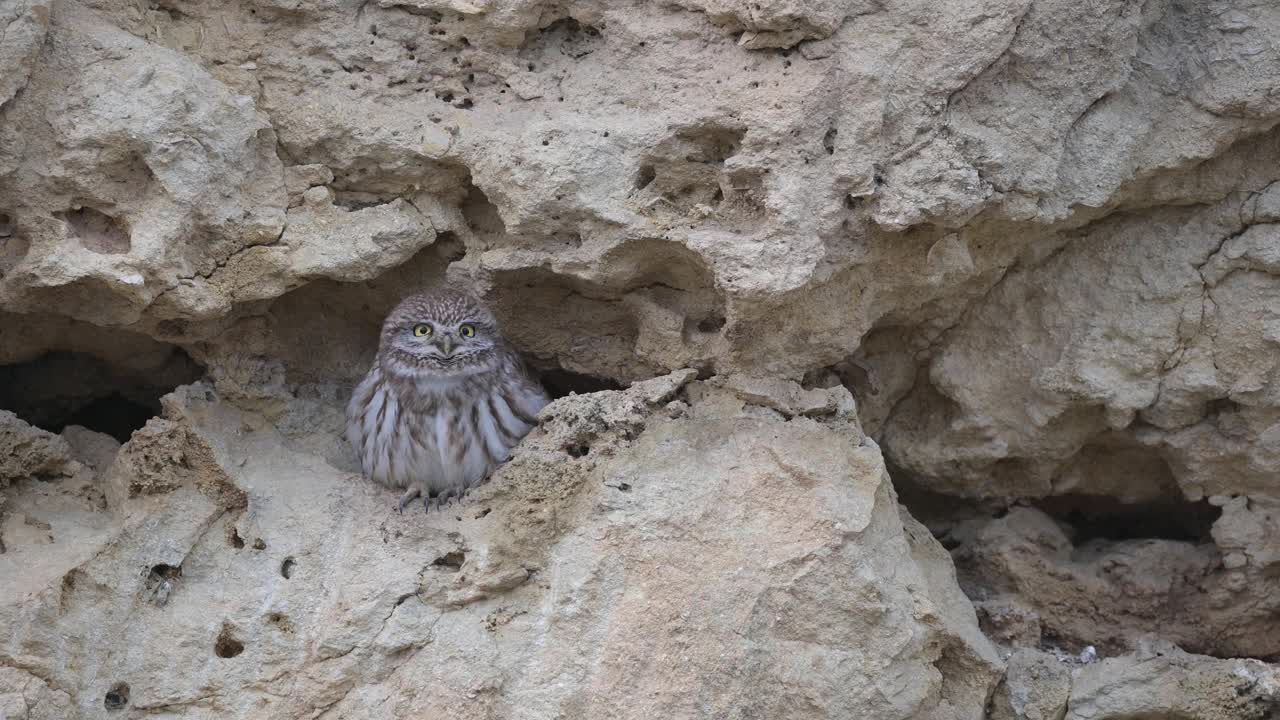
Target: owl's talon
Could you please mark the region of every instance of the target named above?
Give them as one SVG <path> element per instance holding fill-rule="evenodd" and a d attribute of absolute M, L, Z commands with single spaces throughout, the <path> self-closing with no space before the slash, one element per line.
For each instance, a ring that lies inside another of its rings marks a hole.
<path fill-rule="evenodd" d="M 421 494 L 417 488 L 411 488 L 402 495 L 397 505 L 397 512 L 403 514 L 405 508 L 410 502 Z"/>

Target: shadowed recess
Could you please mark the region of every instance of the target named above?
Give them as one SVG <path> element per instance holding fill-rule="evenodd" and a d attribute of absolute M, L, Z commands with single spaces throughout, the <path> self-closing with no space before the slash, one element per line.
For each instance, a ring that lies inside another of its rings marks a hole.
<path fill-rule="evenodd" d="M 1040 499 L 1031 504 L 1060 522 L 1071 527 L 1073 542 L 1078 545 L 1094 540 L 1118 541 L 1140 539 L 1161 539 L 1198 543 L 1213 542 L 1209 531 L 1221 514 L 1221 508 L 1212 506 L 1207 500 L 1195 501 L 1171 498 L 1140 502 L 1124 503 L 1113 497 L 1101 496 L 1065 495 Z"/>
<path fill-rule="evenodd" d="M 29 362 L 0 367 L 0 408 L 10 410 L 29 423 L 56 433 L 72 424 L 110 435 L 121 442 L 127 441 L 132 433 L 161 412 L 160 398 L 178 386 L 196 381 L 203 375 L 203 369 L 181 350 L 175 347 L 166 362 L 158 368 L 139 369 L 119 367 L 88 353 L 53 351 Z"/>
<path fill-rule="evenodd" d="M 624 389 L 623 385 L 609 379 L 576 373 L 558 368 L 542 371 L 538 377 L 552 399 L 556 399 L 567 396 L 572 393 L 583 394 L 608 390 L 619 390 Z"/>

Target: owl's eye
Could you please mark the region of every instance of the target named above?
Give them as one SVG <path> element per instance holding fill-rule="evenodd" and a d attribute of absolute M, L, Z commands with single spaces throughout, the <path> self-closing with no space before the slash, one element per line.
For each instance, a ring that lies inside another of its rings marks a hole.
<path fill-rule="evenodd" d="M 423 323 L 414 325 L 413 332 L 416 337 L 423 337 L 431 335 L 433 331 L 430 325 Z"/>
<path fill-rule="evenodd" d="M 473 338 L 476 333 L 475 327 L 470 324 L 464 324 L 459 327 L 459 332 L 463 338 Z"/>

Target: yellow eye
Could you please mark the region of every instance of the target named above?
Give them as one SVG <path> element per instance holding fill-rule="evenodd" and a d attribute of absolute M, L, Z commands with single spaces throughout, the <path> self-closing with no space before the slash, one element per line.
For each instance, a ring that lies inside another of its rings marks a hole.
<path fill-rule="evenodd" d="M 462 337 L 467 338 L 473 338 L 476 333 L 475 327 L 470 324 L 464 324 L 459 327 L 459 331 Z"/>
<path fill-rule="evenodd" d="M 432 334 L 432 329 L 430 325 L 424 323 L 414 326 L 413 331 L 414 335 L 418 337 L 424 337 Z"/>

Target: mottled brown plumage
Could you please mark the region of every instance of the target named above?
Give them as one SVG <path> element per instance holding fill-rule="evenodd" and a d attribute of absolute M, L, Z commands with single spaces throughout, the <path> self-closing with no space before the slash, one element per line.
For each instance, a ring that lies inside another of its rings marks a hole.
<path fill-rule="evenodd" d="M 459 498 L 467 491 L 485 480 L 495 467 L 506 460 L 512 447 L 536 424 L 536 414 L 549 400 L 544 390 L 529 374 L 514 349 L 501 336 L 494 317 L 475 296 L 452 289 L 436 289 L 404 299 L 384 320 L 378 353 L 369 372 L 357 387 L 347 407 L 347 437 L 359 454 L 364 476 L 380 484 L 403 490 L 398 509 L 421 495 L 425 507 Z"/>

